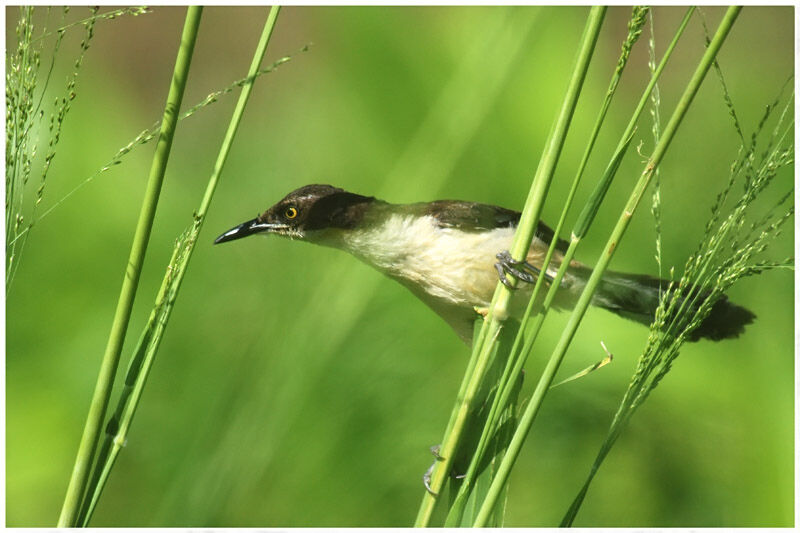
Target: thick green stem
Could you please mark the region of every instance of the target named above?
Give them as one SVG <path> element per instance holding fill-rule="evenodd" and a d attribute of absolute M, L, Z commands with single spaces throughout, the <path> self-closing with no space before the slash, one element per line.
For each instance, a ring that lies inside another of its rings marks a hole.
<path fill-rule="evenodd" d="M 541 276 L 538 278 L 521 321 L 522 325 L 514 342 L 487 419 L 485 430 L 482 434 L 460 492 L 468 490 L 468 485 L 473 481 L 477 466 L 480 462 L 491 438 L 497 430 L 499 416 L 507 406 L 510 395 L 525 363 L 548 311 L 565 270 L 572 257 L 576 244 L 573 231 L 572 244 L 562 260 L 562 265 L 531 328 L 527 325 L 545 278 Z M 610 82 L 605 101 L 598 115 L 586 150 L 564 204 L 561 215 L 554 231 L 555 237 L 560 234 L 579 182 L 592 148 L 625 66 L 630 50 L 638 38 L 638 33 L 630 36 L 623 45 L 623 50 L 618 65 Z M 638 119 L 661 72 L 666 64 L 677 41 L 682 34 L 694 9 L 690 7 L 663 59 L 653 75 L 640 100 L 639 105 L 633 115 L 601 182 L 611 180 L 629 144 Z M 555 240 L 549 247 L 540 269 L 547 271 L 556 248 Z M 634 9 L 631 24 L 635 24 L 638 17 L 644 16 Z M 521 352 L 523 336 L 527 336 Z"/>
<path fill-rule="evenodd" d="M 244 84 L 219 151 L 216 162 L 186 242 L 186 249 L 181 253 L 180 246 L 176 248 L 164 279 L 141 346 L 136 352 L 142 355 L 141 360 L 133 360 L 125 389 L 116 410 L 115 418 L 117 429 L 113 434 L 107 434 L 103 449 L 94 472 L 94 485 L 89 487 L 80 525 L 87 526 L 109 474 L 125 441 L 142 393 L 184 276 L 196 242 L 196 237 L 201 228 L 245 109 L 251 93 L 253 84 L 267 49 L 281 6 L 273 6 L 270 10 L 248 72 L 248 82 Z M 157 312 L 164 305 L 163 313 Z M 180 265 L 172 270 L 172 265 Z"/>
<path fill-rule="evenodd" d="M 526 438 L 545 395 L 548 390 L 573 337 L 606 268 L 621 238 L 625 232 L 632 216 L 656 168 L 661 161 L 710 67 L 731 29 L 742 7 L 734 6 L 729 8 L 690 81 L 630 197 L 608 241 L 604 251 L 594 268 L 591 276 L 573 311 L 558 343 L 552 354 L 523 415 L 476 519 L 474 526 L 479 527 L 485 525 Z"/>
<path fill-rule="evenodd" d="M 570 83 L 561 109 L 542 156 L 517 229 L 511 251 L 512 256 L 518 259 L 526 256 L 536 228 L 543 203 L 571 121 L 606 10 L 602 7 L 592 7 L 587 21 Z M 507 313 L 511 291 L 499 282 L 480 336 L 483 341 L 475 346 L 455 408 L 447 427 L 440 449 L 442 460 L 438 462 L 431 478 L 431 489 L 438 494 L 443 486 L 471 409 L 473 401 L 496 347 L 496 341 Z M 428 525 L 436 503 L 436 497 L 426 491 L 414 526 L 423 527 Z"/>
<path fill-rule="evenodd" d="M 110 333 L 73 470 L 58 523 L 58 527 L 69 527 L 74 525 L 94 456 L 120 357 L 154 217 L 174 134 L 176 124 L 191 61 L 203 7 L 192 6 L 188 8 L 172 79 L 163 117 L 161 132 L 149 176 L 144 199 L 140 213 L 122 286 Z"/>

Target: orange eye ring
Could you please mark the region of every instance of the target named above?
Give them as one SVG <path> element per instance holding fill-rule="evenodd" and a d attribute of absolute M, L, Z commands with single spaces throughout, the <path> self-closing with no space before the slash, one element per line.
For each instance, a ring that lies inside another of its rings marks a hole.
<path fill-rule="evenodd" d="M 293 219 L 297 217 L 298 212 L 296 208 L 292 206 L 290 206 L 285 210 L 284 215 L 287 219 Z"/>

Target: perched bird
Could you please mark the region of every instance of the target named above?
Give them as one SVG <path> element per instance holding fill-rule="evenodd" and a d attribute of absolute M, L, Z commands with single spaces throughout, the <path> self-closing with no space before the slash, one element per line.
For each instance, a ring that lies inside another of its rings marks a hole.
<path fill-rule="evenodd" d="M 393 204 L 326 185 L 307 185 L 292 192 L 262 214 L 225 232 L 215 240 L 216 244 L 256 234 L 278 235 L 344 250 L 405 286 L 447 322 L 466 343 L 470 343 L 477 309 L 489 307 L 498 279 L 510 286 L 506 273 L 523 281 L 518 287 L 527 297 L 512 299 L 511 317 L 521 316 L 548 247 L 554 236 L 551 229 L 540 222 L 525 262 L 515 262 L 508 253 L 520 216 L 519 212 L 496 206 L 464 201 L 447 200 L 409 204 Z M 667 287 L 667 282 L 650 276 L 606 271 L 591 304 L 646 325 L 652 322 L 659 298 L 659 290 Z M 751 312 L 722 298 L 716 303 L 707 317 L 688 340 L 704 338 L 715 340 L 737 337 L 755 317 Z M 563 278 L 554 305 L 558 308 L 567 308 L 575 304 L 592 270 L 580 262 L 572 261 Z M 560 239 L 545 276 L 551 281 L 559 267 L 568 243 Z"/>

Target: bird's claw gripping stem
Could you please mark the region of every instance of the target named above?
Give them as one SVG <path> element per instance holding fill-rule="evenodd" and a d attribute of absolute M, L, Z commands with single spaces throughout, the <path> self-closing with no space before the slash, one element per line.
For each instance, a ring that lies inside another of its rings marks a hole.
<path fill-rule="evenodd" d="M 498 261 L 495 265 L 500 280 L 505 286 L 511 290 L 516 289 L 507 278 L 506 273 L 517 279 L 529 283 L 534 283 L 537 276 L 541 275 L 541 270 L 524 260 L 519 261 L 514 259 L 507 249 L 495 255 Z M 545 278 L 548 282 L 552 282 L 554 278 L 546 273 Z"/>
<path fill-rule="evenodd" d="M 430 447 L 431 454 L 435 457 L 435 461 L 431 465 L 426 471 L 423 476 L 423 483 L 427 491 L 434 497 L 439 495 L 431 489 L 431 480 L 433 471 L 438 461 L 445 459 L 439 454 L 440 449 L 440 445 L 435 445 Z M 460 474 L 452 476 L 457 479 L 462 479 L 466 477 L 466 474 Z"/>
<path fill-rule="evenodd" d="M 435 460 L 423 475 L 423 483 L 427 491 L 434 497 L 438 496 L 436 492 L 432 490 L 430 483 L 431 483 L 431 479 L 434 468 L 437 462 L 443 459 L 439 453 L 440 445 L 435 445 L 430 447 L 430 453 L 434 456 Z"/>

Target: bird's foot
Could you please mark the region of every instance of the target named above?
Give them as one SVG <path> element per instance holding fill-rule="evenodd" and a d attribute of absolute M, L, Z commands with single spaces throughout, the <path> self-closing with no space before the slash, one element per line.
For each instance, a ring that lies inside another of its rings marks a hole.
<path fill-rule="evenodd" d="M 441 450 L 441 445 L 437 444 L 437 445 L 430 446 L 429 450 L 436 460 L 441 460 L 444 458 L 439 454 L 440 448 Z"/>
<path fill-rule="evenodd" d="M 536 277 L 542 273 L 540 269 L 523 260 L 519 261 L 514 259 L 507 249 L 495 255 L 498 261 L 495 265 L 500 281 L 508 288 L 512 290 L 516 288 L 511 283 L 506 276 L 506 273 L 517 279 L 529 283 L 535 283 Z M 548 282 L 552 282 L 554 278 L 546 273 L 545 278 Z"/>
<path fill-rule="evenodd" d="M 439 453 L 440 445 L 435 445 L 430 447 L 430 453 L 434 456 L 435 460 L 423 475 L 423 483 L 427 491 L 434 497 L 439 495 L 434 491 L 432 489 L 430 484 L 433 471 L 438 461 L 443 459 Z"/>
<path fill-rule="evenodd" d="M 445 459 L 439 454 L 440 449 L 440 445 L 434 445 L 429 448 L 435 460 L 423 475 L 423 483 L 427 491 L 434 497 L 439 495 L 431 489 L 431 480 L 433 471 L 438 461 Z M 453 474 L 454 479 L 462 479 L 466 477 L 466 474 L 459 474 L 457 475 Z"/>

